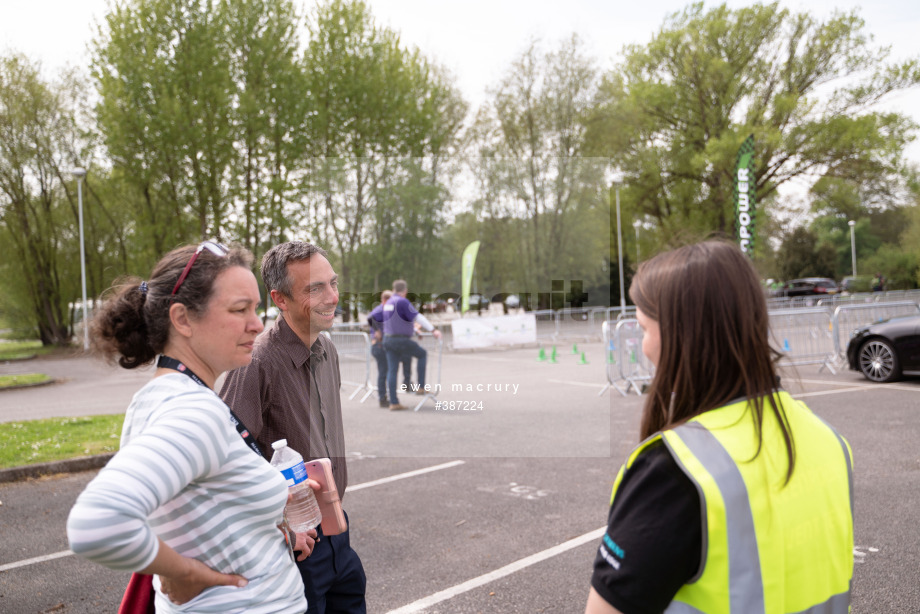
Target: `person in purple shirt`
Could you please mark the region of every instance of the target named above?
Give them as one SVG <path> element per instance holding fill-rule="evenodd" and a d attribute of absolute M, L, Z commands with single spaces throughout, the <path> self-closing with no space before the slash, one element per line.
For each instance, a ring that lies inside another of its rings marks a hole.
<path fill-rule="evenodd" d="M 371 331 L 371 352 L 377 364 L 378 374 L 377 387 L 380 406 L 387 409 L 390 405 L 387 395 L 387 386 L 388 364 L 386 352 L 383 347 L 383 308 L 394 293 L 390 290 L 384 290 L 381 295 L 381 303 L 372 310 L 366 318 Z M 405 388 L 409 388 L 411 381 L 411 356 L 406 356 L 403 364 L 402 362 Z"/>
<path fill-rule="evenodd" d="M 418 322 L 425 331 L 433 331 L 435 338 L 440 338 L 441 334 L 428 320 L 415 309 L 407 298 L 408 286 L 404 280 L 395 280 L 393 286 L 393 295 L 383 306 L 383 348 L 386 352 L 388 365 L 387 384 L 389 391 L 390 410 L 402 410 L 408 408 L 400 404 L 396 392 L 396 384 L 398 364 L 407 358 L 417 357 L 417 373 L 419 390 L 424 395 L 427 353 L 418 343 L 412 340 L 414 332 L 414 323 Z"/>

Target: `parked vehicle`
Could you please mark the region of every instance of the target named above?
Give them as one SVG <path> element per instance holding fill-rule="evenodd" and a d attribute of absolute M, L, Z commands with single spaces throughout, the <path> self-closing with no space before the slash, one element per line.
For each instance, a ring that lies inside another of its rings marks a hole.
<path fill-rule="evenodd" d="M 842 293 L 847 293 L 870 292 L 872 289 L 870 276 L 846 276 L 841 281 L 839 288 Z"/>
<path fill-rule="evenodd" d="M 489 306 L 490 302 L 489 298 L 481 294 L 475 293 L 469 295 L 469 310 L 487 310 Z"/>
<path fill-rule="evenodd" d="M 835 281 L 829 278 L 811 277 L 808 278 L 796 279 L 788 281 L 784 284 L 780 296 L 792 297 L 803 296 L 833 295 L 838 293 L 839 289 Z"/>
<path fill-rule="evenodd" d="M 425 302 L 422 306 L 421 313 L 445 313 L 448 309 L 448 301 L 442 298 L 438 298 L 431 301 Z"/>
<path fill-rule="evenodd" d="M 847 348 L 847 356 L 850 369 L 860 371 L 867 379 L 877 382 L 889 382 L 897 380 L 903 375 L 920 375 L 920 315 L 894 318 L 858 328 L 853 334 Z"/>

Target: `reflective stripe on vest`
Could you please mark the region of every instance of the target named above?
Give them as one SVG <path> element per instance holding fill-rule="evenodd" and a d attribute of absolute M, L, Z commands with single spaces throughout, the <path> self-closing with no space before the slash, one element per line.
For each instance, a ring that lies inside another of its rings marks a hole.
<path fill-rule="evenodd" d="M 713 477 L 725 502 L 728 542 L 730 606 L 732 613 L 763 614 L 765 610 L 762 577 L 753 516 L 746 486 L 735 462 L 715 436 L 700 423 L 690 422 L 676 428 L 672 432 L 679 437 L 693 454 Z M 674 459 L 679 457 L 671 452 Z"/>

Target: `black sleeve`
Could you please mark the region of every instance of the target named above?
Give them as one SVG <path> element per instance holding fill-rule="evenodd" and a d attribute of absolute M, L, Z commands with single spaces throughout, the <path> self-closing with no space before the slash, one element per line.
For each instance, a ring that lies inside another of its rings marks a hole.
<path fill-rule="evenodd" d="M 624 614 L 659 614 L 664 611 L 678 590 L 696 575 L 701 563 L 702 529 L 700 497 L 693 483 L 680 469 L 661 441 L 642 452 L 625 474 L 609 512 L 607 532 L 600 545 L 594 564 L 591 586 L 610 604 Z"/>

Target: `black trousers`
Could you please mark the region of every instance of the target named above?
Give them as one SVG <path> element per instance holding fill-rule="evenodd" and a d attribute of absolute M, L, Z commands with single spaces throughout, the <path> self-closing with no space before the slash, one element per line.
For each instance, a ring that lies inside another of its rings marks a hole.
<path fill-rule="evenodd" d="M 321 527 L 317 527 L 319 540 L 310 556 L 306 560 L 297 563 L 303 580 L 308 607 L 307 614 L 366 614 L 365 592 L 366 588 L 366 578 L 363 566 L 357 554 L 350 546 L 349 531 L 333 536 L 323 536 Z"/>

